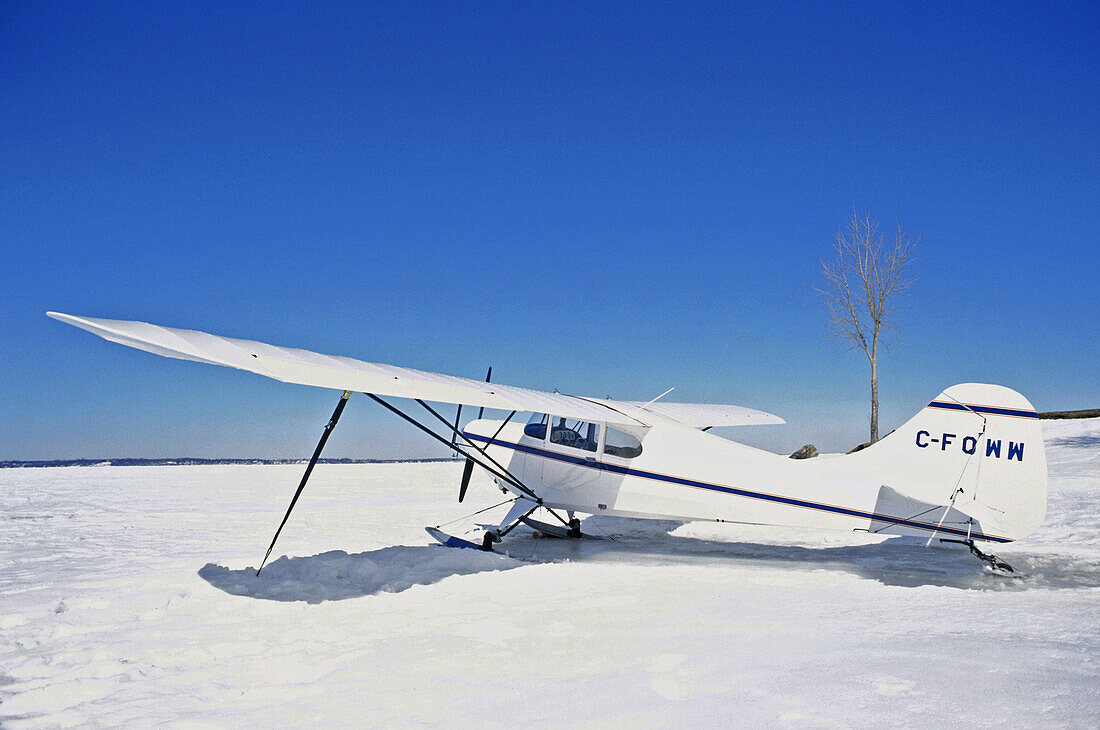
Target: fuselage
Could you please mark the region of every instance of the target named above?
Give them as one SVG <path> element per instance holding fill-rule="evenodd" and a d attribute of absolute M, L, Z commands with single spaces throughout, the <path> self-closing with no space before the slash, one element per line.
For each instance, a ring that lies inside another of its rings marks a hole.
<path fill-rule="evenodd" d="M 902 496 L 885 484 L 872 454 L 826 455 L 810 460 L 794 460 L 693 429 L 661 425 L 640 429 L 593 424 L 573 424 L 551 417 L 537 425 L 486 420 L 473 421 L 464 432 L 504 466 L 550 506 L 584 513 L 660 519 L 699 520 L 871 531 L 884 533 L 953 536 L 1005 542 L 1012 538 L 983 533 L 970 514 L 939 521 L 945 511 L 929 512 L 928 508 L 947 501 L 937 494 L 927 502 Z"/>

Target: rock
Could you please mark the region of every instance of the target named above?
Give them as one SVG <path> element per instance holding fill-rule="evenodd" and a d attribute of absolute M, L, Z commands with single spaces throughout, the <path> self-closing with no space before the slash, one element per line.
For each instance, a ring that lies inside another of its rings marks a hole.
<path fill-rule="evenodd" d="M 788 458 L 797 459 L 806 459 L 816 457 L 819 455 L 818 449 L 813 444 L 806 444 L 795 452 Z"/>

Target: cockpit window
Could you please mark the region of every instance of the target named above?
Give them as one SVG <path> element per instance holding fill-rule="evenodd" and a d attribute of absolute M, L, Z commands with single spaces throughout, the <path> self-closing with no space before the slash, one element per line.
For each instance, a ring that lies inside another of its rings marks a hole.
<path fill-rule="evenodd" d="M 550 438 L 551 443 L 593 452 L 597 451 L 599 439 L 599 425 L 582 421 L 570 420 L 557 416 L 553 421 Z"/>
<path fill-rule="evenodd" d="M 642 446 L 640 440 L 631 434 L 608 426 L 606 437 L 606 442 L 604 448 L 604 453 L 622 458 L 634 458 L 638 456 L 642 453 Z"/>
<path fill-rule="evenodd" d="M 524 431 L 525 435 L 533 437 L 542 440 L 546 438 L 548 414 L 542 413 L 534 413 L 525 427 Z"/>

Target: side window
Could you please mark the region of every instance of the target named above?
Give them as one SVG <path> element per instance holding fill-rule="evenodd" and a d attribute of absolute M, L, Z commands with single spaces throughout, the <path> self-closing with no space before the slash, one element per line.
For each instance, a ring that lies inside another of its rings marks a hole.
<path fill-rule="evenodd" d="M 559 417 L 554 417 L 552 425 L 550 439 L 551 443 L 593 452 L 597 451 L 599 439 L 599 425 L 582 421 L 570 420 Z"/>
<path fill-rule="evenodd" d="M 642 453 L 642 446 L 640 441 L 636 437 L 629 433 L 611 427 L 607 427 L 606 441 L 604 449 L 604 453 L 622 458 L 634 458 L 638 456 Z"/>
<path fill-rule="evenodd" d="M 525 427 L 524 431 L 525 435 L 533 437 L 537 439 L 544 440 L 546 436 L 548 419 L 548 415 L 543 413 L 534 413 Z"/>

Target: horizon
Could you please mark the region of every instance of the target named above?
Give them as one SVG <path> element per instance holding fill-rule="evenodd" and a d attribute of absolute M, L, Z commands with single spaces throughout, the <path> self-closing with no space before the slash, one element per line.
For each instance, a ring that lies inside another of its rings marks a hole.
<path fill-rule="evenodd" d="M 206 466 L 229 465 L 297 465 L 310 462 L 308 457 L 205 458 L 201 457 L 177 456 L 179 457 L 92 457 L 76 459 L 36 460 L 0 460 L 0 468 L 100 467 L 105 466 L 121 467 L 138 466 Z M 317 460 L 316 464 L 349 465 L 401 463 L 431 463 L 455 460 L 449 457 L 409 459 L 357 459 L 345 457 L 322 457 Z"/>
<path fill-rule="evenodd" d="M 782 454 L 812 442 L 823 451 L 841 451 L 868 440 L 869 364 L 827 335 L 820 265 L 852 209 L 921 237 L 912 271 L 917 280 L 894 320 L 898 337 L 880 357 L 880 432 L 889 433 L 956 382 L 991 382 L 1014 388 L 1044 412 L 1100 406 L 1096 229 L 1100 228 L 1100 148 L 1094 128 L 1100 109 L 1095 60 L 1100 11 L 1094 4 L 762 7 L 746 4 L 634 7 L 561 5 L 232 7 L 171 4 L 154 6 L 12 5 L 1 11 L 0 216 L 4 232 L 0 461 L 32 461 L 190 453 L 217 459 L 311 452 L 340 394 L 136 352 L 47 320 L 44 311 L 151 322 L 473 378 L 490 366 L 500 384 L 645 401 L 675 385 L 671 400 L 738 404 L 782 416 L 786 426 L 721 429 L 722 436 Z M 357 397 L 333 433 L 325 458 L 437 459 L 444 450 L 382 410 Z"/>
<path fill-rule="evenodd" d="M 0 468 L 46 467 L 59 466 L 98 466 L 102 465 L 119 466 L 201 465 L 217 465 L 223 463 L 278 465 L 307 463 L 310 457 L 304 456 L 211 457 L 181 456 L 137 457 L 125 456 L 102 456 L 64 459 L 33 459 L 29 460 L 11 459 L 0 460 Z M 464 457 L 456 456 L 396 457 L 390 458 L 348 457 L 330 457 L 322 456 L 317 460 L 317 464 L 359 464 L 457 461 Z M 1038 414 L 1040 419 L 1061 421 L 1100 418 L 1100 409 L 1081 409 L 1076 411 L 1043 412 Z M 130 464 L 115 464 L 110 462 L 137 462 Z M 715 427 L 715 431 L 724 431 Z M 192 462 L 180 464 L 176 462 Z"/>

